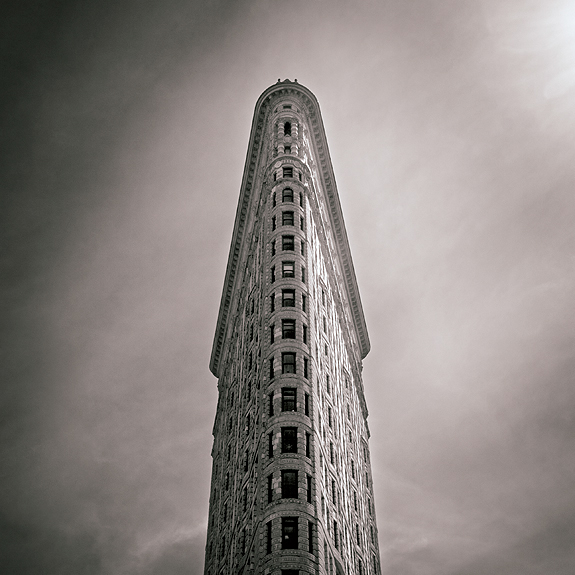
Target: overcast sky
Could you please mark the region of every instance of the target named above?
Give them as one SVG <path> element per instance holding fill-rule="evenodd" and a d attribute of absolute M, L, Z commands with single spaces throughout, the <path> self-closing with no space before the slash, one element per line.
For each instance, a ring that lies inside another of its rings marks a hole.
<path fill-rule="evenodd" d="M 0 24 L 2 54 L 0 103 L 2 366 L 0 401 L 0 572 L 12 575 L 197 575 L 202 574 L 211 466 L 211 432 L 216 406 L 216 382 L 208 366 L 254 106 L 261 92 L 280 78 L 296 79 L 314 92 L 320 102 L 372 346 L 364 366 L 383 575 L 572 575 L 575 571 L 575 299 L 575 5 L 569 0 L 254 0 L 250 1 L 136 0 L 62 1 L 20 0 L 5 3 Z"/>

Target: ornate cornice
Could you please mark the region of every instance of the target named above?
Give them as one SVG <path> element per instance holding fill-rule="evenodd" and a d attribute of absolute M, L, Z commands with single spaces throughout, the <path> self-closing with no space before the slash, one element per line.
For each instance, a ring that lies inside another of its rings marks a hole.
<path fill-rule="evenodd" d="M 351 312 L 362 359 L 366 356 L 370 349 L 369 339 L 346 232 L 324 128 L 318 101 L 311 91 L 296 82 L 285 80 L 274 85 L 265 90 L 256 103 L 238 205 L 235 220 L 229 256 L 210 362 L 210 369 L 215 376 L 219 378 L 219 364 L 225 341 L 231 305 L 236 287 L 237 273 L 250 203 L 253 199 L 252 194 L 255 175 L 262 150 L 262 138 L 265 120 L 271 100 L 278 96 L 295 96 L 306 109 L 312 136 L 311 140 L 318 163 L 318 172 L 329 206 L 330 223 L 333 230 Z"/>

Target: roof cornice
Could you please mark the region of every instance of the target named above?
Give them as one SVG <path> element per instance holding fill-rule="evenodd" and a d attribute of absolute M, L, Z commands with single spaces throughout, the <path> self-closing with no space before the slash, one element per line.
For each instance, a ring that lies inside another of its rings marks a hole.
<path fill-rule="evenodd" d="M 345 283 L 350 308 L 362 359 L 368 354 L 370 347 L 368 334 L 347 236 L 323 123 L 318 101 L 312 92 L 300 84 L 286 80 L 271 86 L 263 92 L 256 103 L 233 232 L 226 273 L 210 361 L 210 369 L 215 376 L 219 377 L 219 364 L 225 340 L 229 317 L 237 276 L 238 265 L 245 231 L 247 213 L 251 199 L 255 173 L 261 152 L 263 128 L 269 104 L 273 97 L 279 95 L 296 95 L 305 107 L 310 124 L 309 126 L 318 164 L 318 175 L 321 179 L 328 203 L 329 213 Z"/>

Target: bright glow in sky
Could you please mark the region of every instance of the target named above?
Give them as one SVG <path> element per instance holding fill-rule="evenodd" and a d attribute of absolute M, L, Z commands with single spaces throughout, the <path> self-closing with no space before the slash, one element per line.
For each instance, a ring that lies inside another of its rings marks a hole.
<path fill-rule="evenodd" d="M 5 303 L 2 339 L 0 534 L 4 573 L 171 575 L 202 573 L 210 474 L 211 432 L 218 393 L 208 365 L 254 106 L 260 93 L 279 78 L 297 79 L 316 94 L 321 107 L 372 345 L 364 368 L 383 575 L 572 575 L 575 571 L 575 328 L 573 324 L 575 265 L 575 161 L 575 9 L 572 2 L 507 0 L 386 0 L 270 0 L 148 3 L 134 0 L 46 3 L 30 0 L 5 9 L 3 22 L 2 163 L 2 298 Z"/>

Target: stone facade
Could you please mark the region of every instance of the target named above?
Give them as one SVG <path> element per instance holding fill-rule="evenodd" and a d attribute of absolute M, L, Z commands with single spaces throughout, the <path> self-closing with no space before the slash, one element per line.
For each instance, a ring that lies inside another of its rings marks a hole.
<path fill-rule="evenodd" d="M 213 465 L 205 567 L 205 575 L 380 574 L 380 568 L 368 442 L 367 412 L 361 379 L 362 361 L 370 347 L 318 103 L 307 88 L 286 80 L 266 89 L 256 105 L 210 366 L 218 380 L 219 398 L 214 426 Z"/>

